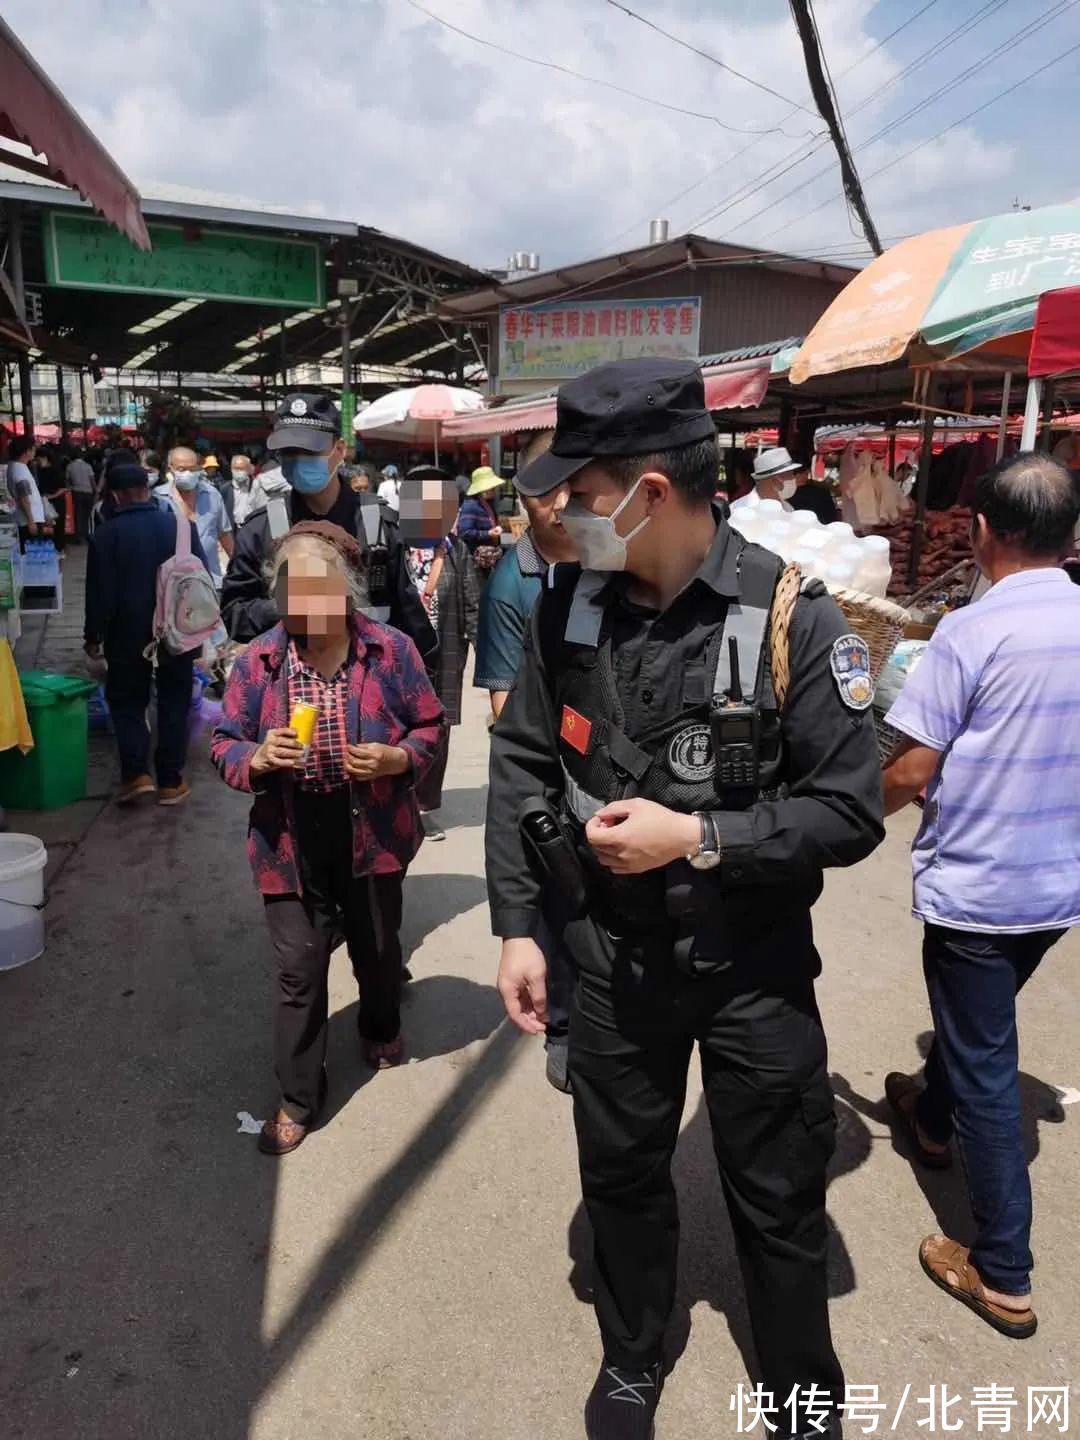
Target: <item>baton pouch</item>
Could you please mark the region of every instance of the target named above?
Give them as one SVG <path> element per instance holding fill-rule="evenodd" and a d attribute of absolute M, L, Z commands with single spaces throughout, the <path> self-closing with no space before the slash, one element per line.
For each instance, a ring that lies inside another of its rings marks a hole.
<path fill-rule="evenodd" d="M 522 803 L 518 812 L 518 822 L 527 852 L 539 878 L 556 892 L 560 908 L 569 920 L 578 918 L 586 912 L 587 894 L 584 872 L 574 844 L 554 807 L 544 797 L 531 797 Z"/>

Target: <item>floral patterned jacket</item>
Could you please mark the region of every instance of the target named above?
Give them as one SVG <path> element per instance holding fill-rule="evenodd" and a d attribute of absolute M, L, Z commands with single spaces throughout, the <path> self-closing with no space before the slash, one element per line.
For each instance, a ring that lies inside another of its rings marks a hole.
<path fill-rule="evenodd" d="M 417 854 L 423 835 L 414 788 L 431 767 L 443 735 L 444 715 L 413 642 L 398 631 L 357 614 L 353 619 L 356 657 L 350 672 L 347 714 L 350 743 L 378 742 L 405 748 L 413 760 L 410 774 L 351 784 L 354 874 L 389 873 L 403 870 Z M 249 826 L 248 851 L 258 890 L 266 896 L 301 892 L 297 859 L 292 776 L 281 771 L 253 779 L 249 771 L 252 755 L 270 730 L 288 725 L 287 665 L 288 635 L 283 623 L 255 639 L 236 660 L 225 691 L 222 717 L 211 738 L 211 759 L 230 787 L 254 794 Z"/>

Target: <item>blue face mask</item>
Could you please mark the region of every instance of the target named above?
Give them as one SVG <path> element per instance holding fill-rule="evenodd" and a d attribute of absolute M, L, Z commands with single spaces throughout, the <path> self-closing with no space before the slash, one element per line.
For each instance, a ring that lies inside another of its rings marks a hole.
<path fill-rule="evenodd" d="M 302 494 L 316 494 L 325 489 L 330 481 L 328 456 L 302 456 L 283 461 L 281 469 L 286 479 L 292 488 Z"/>

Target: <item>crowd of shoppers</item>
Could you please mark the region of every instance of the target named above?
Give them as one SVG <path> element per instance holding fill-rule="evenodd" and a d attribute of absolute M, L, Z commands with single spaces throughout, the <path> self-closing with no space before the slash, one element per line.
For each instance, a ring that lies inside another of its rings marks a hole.
<path fill-rule="evenodd" d="M 862 666 L 865 648 L 820 586 L 803 590 L 790 625 L 790 685 L 780 700 L 759 651 L 746 669 L 759 749 L 753 775 L 723 768 L 711 680 L 731 613 L 769 612 L 778 571 L 766 553 L 745 546 L 714 501 L 718 457 L 699 372 L 683 362 L 630 361 L 562 387 L 556 431 L 531 441 L 514 482 L 528 531 L 510 548 L 494 501 L 504 480 L 486 465 L 473 472 L 463 500 L 454 476 L 432 463 L 383 469 L 347 463 L 338 410 L 324 395 L 292 394 L 279 405 L 264 466 L 174 446 L 162 464 L 148 452 L 38 465 L 32 442 L 12 444 L 7 475 L 24 545 L 70 492 L 78 537 L 90 532 L 95 493 L 104 494 L 87 561 L 86 650 L 103 659 L 122 772 L 118 804 L 183 802 L 195 650 L 154 654 L 161 571 L 183 536 L 216 583 L 235 653 L 210 751 L 223 780 L 252 797 L 248 850 L 276 961 L 273 1047 L 280 1100 L 258 1143 L 274 1157 L 296 1150 L 318 1122 L 326 1098 L 327 976 L 331 950 L 343 934 L 359 989 L 359 1044 L 373 1070 L 402 1063 L 402 883 L 423 839 L 445 839 L 439 818 L 451 727 L 460 724 L 468 647 L 494 720 L 487 840 L 493 929 L 503 942 L 498 985 L 513 1023 L 547 1040 L 550 1083 L 572 1094 L 583 1192 L 596 1246 L 596 1307 L 604 1354 L 585 1414 L 589 1440 L 646 1440 L 664 1387 L 660 1348 L 674 1296 L 678 1229 L 670 1170 L 692 1047 L 699 1046 L 717 1157 L 742 1265 L 757 1353 L 769 1390 L 838 1398 L 845 1384 L 828 1325 L 824 1181 L 835 1130 L 810 919 L 825 867 L 859 862 L 883 837 L 882 817 L 920 799 L 923 818 L 913 848 L 914 912 L 924 925 L 922 964 L 935 1035 L 922 1076 L 889 1073 L 885 1099 L 915 1163 L 939 1170 L 961 1160 L 975 1224 L 974 1244 L 929 1235 L 917 1253 L 927 1277 L 998 1331 L 1018 1339 L 1034 1334 L 1032 1210 L 1019 1107 L 1017 996 L 1080 915 L 1080 743 L 1076 739 L 1080 595 L 1061 562 L 1073 549 L 1080 508 L 1074 477 L 1051 457 L 1021 453 L 989 470 L 975 488 L 971 545 L 989 592 L 942 621 L 887 720 L 903 739 L 882 770 L 868 709 L 838 674 L 835 655 Z M 751 496 L 824 513 L 801 465 L 779 446 L 756 457 Z M 785 1438 L 820 1433 L 796 1403 Z M 154 763 L 146 712 L 158 711 Z"/>

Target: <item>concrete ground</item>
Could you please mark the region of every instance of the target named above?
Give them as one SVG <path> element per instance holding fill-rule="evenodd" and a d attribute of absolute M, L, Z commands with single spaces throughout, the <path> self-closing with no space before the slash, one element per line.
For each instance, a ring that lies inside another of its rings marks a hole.
<path fill-rule="evenodd" d="M 370 1079 L 355 1052 L 352 977 L 341 954 L 333 967 L 328 1122 L 295 1154 L 278 1163 L 258 1155 L 237 1114 L 265 1118 L 276 1101 L 270 1063 L 271 967 L 266 932 L 243 852 L 247 803 L 215 779 L 200 740 L 190 761 L 194 795 L 183 810 L 125 812 L 93 800 L 73 825 L 55 817 L 18 817 L 25 828 L 52 829 L 67 860 L 50 886 L 47 955 L 21 970 L 0 974 L 0 1433 L 12 1440 L 297 1440 L 559 1440 L 582 1435 L 581 1408 L 599 1359 L 589 1299 L 589 1236 L 579 1203 L 569 1102 L 545 1085 L 541 1045 L 510 1032 L 492 985 L 498 951 L 488 932 L 481 857 L 487 742 L 482 699 L 474 694 L 453 740 L 443 843 L 426 845 L 408 878 L 405 931 L 414 974 L 404 1024 L 413 1063 Z M 1024 1108 L 1035 1198 L 1039 1335 L 1024 1344 L 1003 1340 L 924 1280 L 915 1257 L 919 1239 L 939 1226 L 963 1239 L 971 1227 L 960 1175 L 917 1175 L 892 1142 L 880 1099 L 886 1070 L 917 1067 L 929 1022 L 919 964 L 919 930 L 908 914 L 910 815 L 895 820 L 883 848 L 855 871 L 833 874 L 815 918 L 825 968 L 819 991 L 831 1043 L 841 1136 L 830 1189 L 832 1322 L 850 1383 L 878 1387 L 887 1409 L 877 1431 L 909 1438 L 943 1432 L 920 1399 L 941 1384 L 963 1399 L 947 1418 L 976 1433 L 975 1386 L 1014 1387 L 1010 1434 L 1058 1435 L 1057 1423 L 1027 1424 L 1028 1386 L 1071 1386 L 1080 1358 L 1075 1232 L 1078 1109 L 1061 1104 L 1053 1087 L 1080 1086 L 1080 936 L 1062 942 L 1020 1001 Z M 695 1076 L 675 1164 L 684 1220 L 678 1305 L 670 1340 L 676 1360 L 659 1414 L 658 1440 L 692 1440 L 739 1433 L 729 1401 L 751 1358 L 738 1275 Z"/>

